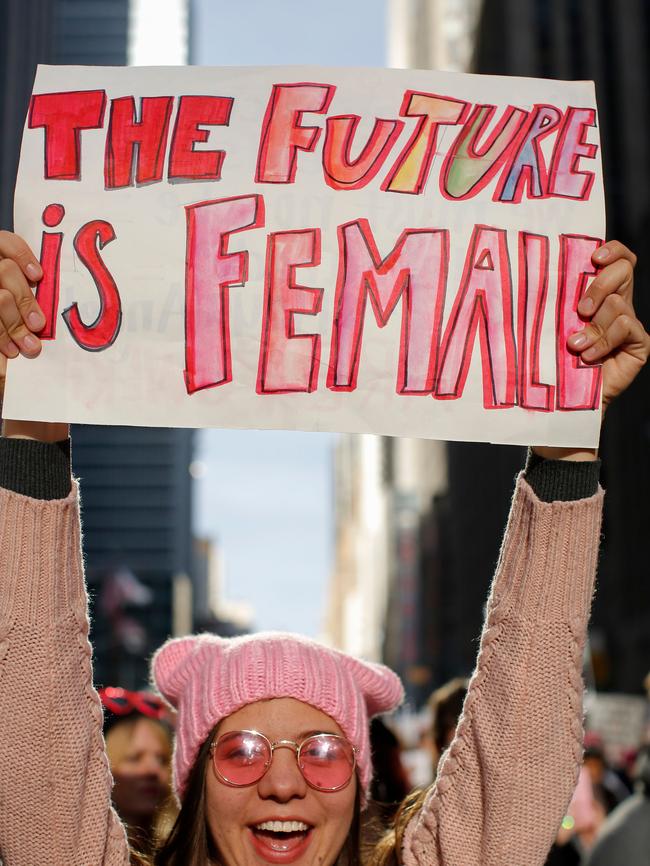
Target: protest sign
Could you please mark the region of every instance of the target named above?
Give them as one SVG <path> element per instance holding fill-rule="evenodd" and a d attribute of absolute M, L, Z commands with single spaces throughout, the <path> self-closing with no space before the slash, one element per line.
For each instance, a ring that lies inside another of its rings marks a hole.
<path fill-rule="evenodd" d="M 602 740 L 607 758 L 615 764 L 621 763 L 626 754 L 634 753 L 644 740 L 644 728 L 648 719 L 648 702 L 641 696 L 616 693 L 598 693 L 589 691 L 585 694 L 586 730 L 598 735 Z"/>
<path fill-rule="evenodd" d="M 598 438 L 601 370 L 585 367 L 565 349 L 566 336 L 578 328 L 577 301 L 595 272 L 589 258 L 604 236 L 603 188 L 593 84 L 416 71 L 312 68 L 111 68 L 39 67 L 25 128 L 15 203 L 16 228 L 40 255 L 45 274 L 37 298 L 47 316 L 43 354 L 36 362 L 12 361 L 5 405 L 6 416 L 111 424 L 292 428 L 557 445 L 594 445 Z"/>

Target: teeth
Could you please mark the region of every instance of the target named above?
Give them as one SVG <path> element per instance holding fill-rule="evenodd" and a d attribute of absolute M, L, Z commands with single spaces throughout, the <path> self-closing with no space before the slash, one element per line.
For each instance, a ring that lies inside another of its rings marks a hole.
<path fill-rule="evenodd" d="M 256 829 L 271 832 L 282 832 L 286 833 L 295 832 L 304 832 L 310 829 L 308 825 L 302 822 L 296 821 L 267 821 L 256 825 Z"/>

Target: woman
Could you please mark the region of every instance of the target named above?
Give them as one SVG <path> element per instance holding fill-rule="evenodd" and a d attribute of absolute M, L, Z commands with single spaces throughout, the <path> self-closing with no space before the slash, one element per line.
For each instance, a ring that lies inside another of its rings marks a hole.
<path fill-rule="evenodd" d="M 442 762 L 435 785 L 403 806 L 393 827 L 370 852 L 361 852 L 357 830 L 371 776 L 367 719 L 397 706 L 402 695 L 398 679 L 387 668 L 358 661 L 300 637 L 265 635 L 223 640 L 209 635 L 168 641 L 153 658 L 153 676 L 161 693 L 179 710 L 173 781 L 182 806 L 176 826 L 155 863 L 179 866 L 282 864 L 404 863 L 408 866 L 495 866 L 543 863 L 575 786 L 581 755 L 581 662 L 596 562 L 602 500 L 594 452 L 580 449 L 536 448 L 518 484 L 488 606 L 478 661 L 455 737 Z M 6 421 L 0 449 L 0 750 L 0 854 L 10 866 L 125 866 L 130 858 L 124 830 L 110 804 L 110 779 L 101 732 L 101 708 L 92 684 L 75 485 L 71 488 L 66 426 Z M 629 385 L 649 357 L 650 339 L 632 310 L 633 253 L 612 241 L 595 252 L 593 261 L 603 268 L 579 304 L 586 325 L 568 343 L 585 363 L 604 362 L 604 406 Z M 27 283 L 42 276 L 33 254 L 19 238 L 0 235 L 0 318 L 4 328 L 0 348 L 5 357 L 37 355 L 42 318 Z"/>
<path fill-rule="evenodd" d="M 158 841 L 166 837 L 176 816 L 171 801 L 171 764 L 173 744 L 171 729 L 165 720 L 167 715 L 166 707 L 158 696 L 148 692 L 133 692 L 116 686 L 98 689 L 104 712 L 103 730 L 110 770 L 113 778 L 112 802 L 126 828 L 130 846 L 142 852 L 152 853 Z"/>

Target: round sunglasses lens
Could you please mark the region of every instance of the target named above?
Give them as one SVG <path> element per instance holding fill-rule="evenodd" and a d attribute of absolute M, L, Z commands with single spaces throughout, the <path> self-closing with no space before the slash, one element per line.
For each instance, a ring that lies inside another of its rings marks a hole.
<path fill-rule="evenodd" d="M 246 786 L 254 783 L 262 777 L 268 765 L 270 757 L 270 751 L 267 742 L 259 735 L 252 732 L 235 731 L 226 734 L 218 739 L 214 751 L 214 764 L 218 774 L 225 781 L 236 786 Z"/>
<path fill-rule="evenodd" d="M 335 736 L 319 735 L 306 739 L 301 746 L 299 763 L 302 772 L 309 785 L 322 790 L 336 790 L 345 786 L 349 781 L 354 771 L 355 761 L 353 748 L 345 739 Z"/>

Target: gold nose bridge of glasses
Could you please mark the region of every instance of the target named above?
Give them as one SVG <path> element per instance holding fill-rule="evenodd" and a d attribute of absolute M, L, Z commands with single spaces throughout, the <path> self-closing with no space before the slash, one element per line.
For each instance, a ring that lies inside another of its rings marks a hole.
<path fill-rule="evenodd" d="M 292 750 L 297 758 L 302 743 L 286 739 L 270 742 L 272 756 L 276 748 L 287 748 Z"/>
<path fill-rule="evenodd" d="M 287 739 L 272 741 L 267 737 L 259 732 L 253 731 L 247 731 L 241 733 L 249 733 L 260 737 L 269 745 L 271 753 L 271 759 L 276 748 L 288 748 L 292 750 L 298 760 L 302 745 L 320 735 L 311 735 L 300 741 L 296 741 Z M 220 738 L 216 738 L 210 745 L 210 752 L 214 752 Z M 337 734 L 326 734 L 320 736 L 325 736 L 341 740 L 346 739 Z M 350 744 L 350 745 L 355 760 L 357 755 L 357 747 Z"/>

